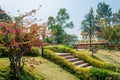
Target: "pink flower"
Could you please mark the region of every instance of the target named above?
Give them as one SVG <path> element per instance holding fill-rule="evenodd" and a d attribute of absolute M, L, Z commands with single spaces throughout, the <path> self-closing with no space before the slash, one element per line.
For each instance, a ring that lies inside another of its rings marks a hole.
<path fill-rule="evenodd" d="M 13 29 L 9 27 L 7 27 L 6 30 L 7 31 L 14 34 L 15 33 L 17 32 Z"/>
<path fill-rule="evenodd" d="M 4 26 L 0 25 L 0 29 L 1 28 Z"/>
<path fill-rule="evenodd" d="M 41 47 L 44 48 L 44 44 L 42 42 Z"/>
<path fill-rule="evenodd" d="M 4 34 L 2 33 L 4 32 L 0 30 L 0 35 Z"/>
<path fill-rule="evenodd" d="M 15 41 L 14 41 L 13 45 L 15 48 L 19 48 L 19 44 Z"/>
<path fill-rule="evenodd" d="M 15 29 L 14 31 L 13 29 L 11 33 L 16 33 Z"/>
<path fill-rule="evenodd" d="M 7 26 L 6 31 L 11 31 L 11 29 L 12 28 L 8 27 Z"/>

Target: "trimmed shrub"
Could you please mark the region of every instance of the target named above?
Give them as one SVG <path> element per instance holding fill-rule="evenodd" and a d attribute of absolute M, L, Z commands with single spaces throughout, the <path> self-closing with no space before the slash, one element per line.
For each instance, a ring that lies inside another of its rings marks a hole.
<path fill-rule="evenodd" d="M 40 55 L 41 51 L 39 47 L 32 47 L 32 51 L 27 51 L 25 54 L 25 56 L 29 56 L 36 57 Z"/>
<path fill-rule="evenodd" d="M 82 59 L 94 66 L 94 67 L 106 69 L 116 72 L 119 72 L 120 74 L 120 66 L 119 65 L 109 64 L 94 58 L 86 53 L 87 52 L 81 51 L 77 51 L 74 49 L 72 49 L 63 45 L 55 45 L 51 46 L 47 46 L 46 48 L 56 52 L 59 52 L 63 53 L 61 52 L 66 53 L 70 53 L 81 59 Z"/>
<path fill-rule="evenodd" d="M 53 46 L 49 46 L 45 47 L 56 52 L 60 52 L 63 53 L 61 52 L 66 53 L 70 53 L 81 59 L 82 59 L 94 66 L 97 67 L 101 68 L 104 67 L 105 63 L 94 58 L 89 55 L 86 54 L 82 52 L 78 51 L 75 50 L 62 45 L 56 45 L 58 46 L 55 45 Z"/>
<path fill-rule="evenodd" d="M 28 56 L 36 57 L 39 56 L 41 53 L 41 49 L 38 47 L 34 47 L 33 46 L 32 51 L 28 51 L 23 55 Z M 0 57 L 7 57 L 8 56 L 6 52 L 4 51 L 6 50 L 5 47 L 1 47 L 0 45 Z"/>
<path fill-rule="evenodd" d="M 90 71 L 90 75 L 91 73 L 90 78 L 93 80 L 120 80 L 120 74 L 119 73 L 115 73 L 111 71 L 102 69 L 95 68 L 91 68 Z"/>
<path fill-rule="evenodd" d="M 7 57 L 7 54 L 5 53 L 6 49 L 5 47 L 1 46 L 0 47 L 0 57 Z"/>
<path fill-rule="evenodd" d="M 39 80 L 39 79 L 36 75 L 31 72 L 27 70 L 22 70 L 21 73 L 21 79 L 19 80 Z M 9 67 L 5 67 L 7 68 L 0 68 L 0 80 L 10 80 L 10 75 L 12 74 L 9 74 Z"/>
<path fill-rule="evenodd" d="M 44 57 L 57 64 L 63 68 L 64 69 L 75 75 L 81 80 L 120 80 L 120 74 L 118 73 L 116 73 L 112 71 L 98 68 L 92 68 L 88 69 L 80 67 L 81 68 L 76 67 L 75 65 L 70 62 L 66 61 L 66 59 L 60 56 L 56 55 L 57 54 L 52 51 L 48 49 L 45 49 L 44 52 Z"/>
<path fill-rule="evenodd" d="M 90 56 L 90 55 L 83 53 L 79 51 L 77 51 L 73 49 L 69 49 L 69 53 L 71 53 L 77 57 L 84 60 L 89 63 L 95 67 L 101 68 L 104 67 L 105 63 Z"/>
<path fill-rule="evenodd" d="M 69 51 L 65 48 L 67 47 L 63 45 L 53 45 L 45 47 L 55 52 L 60 52 L 63 53 L 61 52 L 65 53 Z"/>
<path fill-rule="evenodd" d="M 9 80 L 9 68 L 7 67 L 5 68 L 0 68 L 0 80 Z"/>
<path fill-rule="evenodd" d="M 77 68 L 75 65 L 70 62 L 66 61 L 65 58 L 61 57 L 57 55 L 52 51 L 47 49 L 45 49 L 44 52 L 44 57 L 57 64 L 63 68 L 64 69 L 77 76 L 79 79 L 84 80 L 88 80 L 89 76 L 89 69 L 85 68 L 80 67 L 82 68 Z"/>
<path fill-rule="evenodd" d="M 120 73 L 120 65 L 112 64 L 107 64 L 103 67 L 106 69 L 112 70 L 112 71 Z"/>

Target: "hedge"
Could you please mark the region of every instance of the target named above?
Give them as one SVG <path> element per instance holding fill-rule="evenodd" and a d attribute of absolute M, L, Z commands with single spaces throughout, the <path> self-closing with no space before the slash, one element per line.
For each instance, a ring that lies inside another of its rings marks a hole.
<path fill-rule="evenodd" d="M 1 46 L 0 47 L 0 57 L 7 57 L 7 54 L 5 53 L 6 49 L 5 47 Z"/>
<path fill-rule="evenodd" d="M 27 69 L 26 70 L 22 70 L 21 73 L 21 79 L 19 80 L 39 80 L 38 76 L 37 76 L 31 72 Z M 5 67 L 5 65 L 3 69 L 3 67 L 0 67 L 0 80 L 10 80 L 9 67 Z"/>
<path fill-rule="evenodd" d="M 32 51 L 28 51 L 23 55 L 28 56 L 36 57 L 39 56 L 41 53 L 41 49 L 38 47 L 32 47 Z"/>
<path fill-rule="evenodd" d="M 89 55 L 85 52 L 81 51 L 77 51 L 74 49 L 72 49 L 66 46 L 62 45 L 51 45 L 53 46 L 48 46 L 45 48 L 52 50 L 56 52 L 59 52 L 63 53 L 61 52 L 66 53 L 70 53 L 81 59 L 82 59 L 89 63 L 95 67 L 100 68 L 111 70 L 115 72 L 116 72 L 120 73 L 120 65 L 109 64 L 102 61 L 96 59 Z"/>
<path fill-rule="evenodd" d="M 38 47 L 32 47 L 32 51 L 28 51 L 23 55 L 25 56 L 29 56 L 36 57 L 40 55 L 41 53 L 41 49 Z M 6 52 L 4 51 L 6 50 L 5 47 L 1 47 L 0 45 L 0 57 L 7 57 L 8 56 Z"/>
<path fill-rule="evenodd" d="M 44 52 L 44 57 L 57 64 L 63 68 L 64 69 L 75 75 L 81 80 L 120 80 L 120 74 L 118 73 L 116 73 L 112 71 L 98 68 L 93 68 L 89 69 L 80 67 L 79 68 L 75 66 L 75 65 L 70 62 L 66 61 L 66 59 L 57 55 L 56 54 L 56 53 L 51 50 L 47 49 L 45 49 Z"/>
<path fill-rule="evenodd" d="M 75 75 L 82 80 L 88 80 L 89 76 L 89 69 L 85 68 L 78 68 L 73 64 L 72 63 L 65 60 L 64 58 L 57 55 L 52 51 L 48 49 L 45 49 L 44 52 L 44 58 L 46 58 L 55 63 L 62 67 L 64 69 Z"/>
<path fill-rule="evenodd" d="M 90 76 L 92 80 L 120 80 L 120 73 L 116 73 L 109 70 L 102 69 L 96 68 L 91 68 L 90 71 Z"/>
<path fill-rule="evenodd" d="M 56 45 L 58 46 L 55 45 L 53 46 L 49 46 L 45 47 L 47 48 L 54 51 L 55 52 L 68 53 L 70 53 L 83 60 L 87 62 L 96 67 L 100 68 L 104 67 L 105 63 L 90 56 L 91 55 L 86 54 L 83 52 L 77 51 L 73 49 L 67 47 L 63 45 Z"/>
<path fill-rule="evenodd" d="M 104 67 L 105 69 L 112 70 L 112 71 L 120 73 L 120 65 L 113 64 L 109 64 L 107 62 Z"/>

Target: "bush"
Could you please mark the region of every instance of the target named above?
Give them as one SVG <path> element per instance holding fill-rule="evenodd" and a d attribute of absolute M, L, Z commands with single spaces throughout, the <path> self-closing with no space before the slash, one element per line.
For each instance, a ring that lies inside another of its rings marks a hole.
<path fill-rule="evenodd" d="M 44 57 L 59 65 L 64 69 L 75 75 L 82 80 L 88 80 L 89 76 L 89 69 L 85 68 L 78 68 L 73 64 L 72 63 L 65 60 L 64 58 L 57 55 L 52 51 L 47 49 L 45 49 L 44 52 Z"/>
<path fill-rule="evenodd" d="M 21 79 L 19 80 L 39 80 L 37 76 L 28 70 L 22 70 L 21 73 Z M 0 80 L 10 80 L 9 67 L 5 67 L 7 68 L 0 68 Z"/>
<path fill-rule="evenodd" d="M 6 49 L 5 47 L 1 46 L 0 47 L 0 57 L 7 57 L 7 53 L 5 53 Z"/>
<path fill-rule="evenodd" d="M 92 68 L 91 70 L 90 68 L 90 75 L 91 73 L 90 78 L 93 80 L 120 80 L 120 74 L 119 73 L 115 73 L 108 70 L 100 69 L 96 68 Z"/>
<path fill-rule="evenodd" d="M 75 57 L 77 57 L 84 60 L 89 63 L 95 67 L 101 68 L 104 67 L 105 63 L 90 56 L 90 55 L 83 53 L 79 51 L 76 51 L 72 49 L 71 50 L 70 48 L 69 53 L 73 53 L 72 54 L 77 56 Z"/>
<path fill-rule="evenodd" d="M 30 56 L 35 57 L 39 56 L 41 52 L 39 47 L 34 47 L 33 46 L 32 51 L 27 51 L 25 54 L 25 56 Z"/>
<path fill-rule="evenodd" d="M 9 68 L 7 67 L 5 68 L 0 68 L 0 80 L 9 80 Z"/>
<path fill-rule="evenodd" d="M 112 71 L 103 69 L 95 68 L 88 69 L 80 67 L 81 68 L 78 68 L 73 64 L 70 62 L 66 61 L 66 59 L 57 55 L 52 51 L 48 49 L 45 49 L 44 52 L 44 54 L 45 52 L 44 57 L 55 63 L 59 65 L 64 69 L 75 75 L 81 80 L 120 80 L 120 74 L 118 73 L 116 73 Z"/>
<path fill-rule="evenodd" d="M 55 45 L 53 46 L 48 46 L 45 48 L 52 50 L 56 52 L 60 52 L 63 53 L 61 52 L 66 53 L 70 53 L 81 59 L 82 59 L 94 66 L 94 67 L 106 69 L 116 72 L 119 72 L 120 74 L 120 66 L 119 65 L 109 64 L 96 59 L 86 53 L 87 52 L 81 51 L 77 51 L 73 49 L 67 47 L 63 45 Z"/>
<path fill-rule="evenodd" d="M 120 73 L 120 65 L 112 64 L 106 64 L 104 67 L 105 69 L 112 70 L 112 71 Z"/>
<path fill-rule="evenodd" d="M 23 70 L 21 74 L 23 74 L 21 76 L 21 80 L 39 80 L 39 79 L 36 75 L 31 72 L 27 70 Z"/>
<path fill-rule="evenodd" d="M 55 52 L 59 52 L 64 53 L 68 52 L 68 49 L 67 51 L 66 46 L 62 45 L 50 45 L 52 46 L 47 46 L 46 48 L 51 50 Z"/>
<path fill-rule="evenodd" d="M 78 51 L 75 50 L 62 45 L 56 45 L 58 46 L 54 45 L 56 46 L 49 46 L 45 47 L 56 52 L 60 52 L 63 53 L 61 52 L 66 53 L 70 53 L 81 59 L 82 59 L 94 66 L 97 67 L 101 68 L 104 67 L 105 63 L 94 58 L 89 55 L 86 54 L 86 53 Z"/>
<path fill-rule="evenodd" d="M 39 47 L 34 47 L 33 46 L 32 51 L 28 51 L 23 55 L 28 56 L 36 57 L 39 56 L 41 53 L 41 51 Z M 8 56 L 6 52 L 4 51 L 6 50 L 5 47 L 1 47 L 0 45 L 0 57 L 7 57 Z"/>

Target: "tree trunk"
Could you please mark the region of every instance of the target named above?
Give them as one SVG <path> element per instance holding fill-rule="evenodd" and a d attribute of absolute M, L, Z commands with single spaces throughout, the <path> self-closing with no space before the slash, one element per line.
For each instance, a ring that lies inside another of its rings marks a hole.
<path fill-rule="evenodd" d="M 20 54 L 15 54 L 17 55 L 9 55 L 10 63 L 10 80 L 20 80 L 21 74 L 20 76 L 21 72 L 21 68 L 22 70 L 21 65 L 21 58 Z"/>
<path fill-rule="evenodd" d="M 10 75 L 11 80 L 20 80 L 21 74 L 20 70 L 21 72 L 21 58 L 19 57 L 15 58 L 14 56 L 12 59 L 11 57 L 10 64 L 10 73 L 11 77 Z"/>
<path fill-rule="evenodd" d="M 21 76 L 21 72 L 23 68 L 24 64 L 21 64 L 22 61 L 21 60 L 22 57 L 25 52 L 26 48 L 21 48 L 21 50 L 19 51 L 16 50 L 16 51 L 12 49 L 8 51 L 10 51 L 8 54 L 10 62 L 10 80 L 20 80 Z"/>

